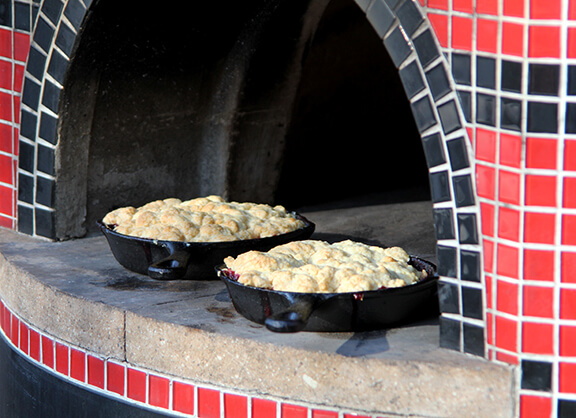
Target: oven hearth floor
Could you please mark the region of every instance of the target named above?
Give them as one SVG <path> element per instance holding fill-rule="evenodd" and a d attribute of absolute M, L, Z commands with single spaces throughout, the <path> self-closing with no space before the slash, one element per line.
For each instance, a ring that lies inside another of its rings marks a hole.
<path fill-rule="evenodd" d="M 382 413 L 419 416 L 459 416 L 464 410 L 474 412 L 473 416 L 515 416 L 516 380 L 515 368 L 468 355 L 439 348 L 439 330 L 437 318 L 398 328 L 360 333 L 313 333 L 275 334 L 235 313 L 223 283 L 216 281 L 183 281 L 161 282 L 123 269 L 112 256 L 104 237 L 100 235 L 64 242 L 48 242 L 0 229 L 0 278 L 0 296 L 6 305 L 26 322 L 56 338 L 106 357 L 197 382 L 260 396 L 266 396 L 375 414 Z M 356 205 L 339 204 L 328 207 L 302 208 L 300 212 L 318 225 L 313 238 L 333 241 L 347 238 L 385 246 L 400 245 L 410 253 L 435 262 L 435 243 L 431 201 Z"/>

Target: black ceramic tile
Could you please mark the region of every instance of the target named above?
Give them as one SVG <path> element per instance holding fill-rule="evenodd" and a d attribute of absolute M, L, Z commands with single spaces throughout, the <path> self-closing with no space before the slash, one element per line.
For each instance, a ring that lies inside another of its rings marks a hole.
<path fill-rule="evenodd" d="M 453 350 L 460 351 L 461 327 L 461 323 L 457 321 L 443 317 L 440 317 L 440 347 Z"/>
<path fill-rule="evenodd" d="M 447 74 L 443 65 L 439 64 L 426 72 L 426 76 L 430 90 L 435 101 L 439 100 L 451 91 L 451 87 L 449 83 Z"/>
<path fill-rule="evenodd" d="M 25 202 L 31 204 L 33 203 L 34 195 L 34 178 L 22 173 L 18 173 L 18 197 L 19 201 Z"/>
<path fill-rule="evenodd" d="M 517 131 L 521 131 L 522 115 L 522 102 L 518 100 L 511 99 L 505 98 L 501 98 L 501 118 L 500 123 L 502 128 Z"/>
<path fill-rule="evenodd" d="M 42 145 L 37 145 L 37 169 L 42 172 L 50 175 L 54 175 L 54 151 L 52 148 L 46 147 Z"/>
<path fill-rule="evenodd" d="M 41 177 L 37 177 L 36 180 L 37 184 L 36 185 L 36 202 L 43 205 L 48 207 L 52 207 L 53 203 L 54 189 L 54 181 L 52 180 Z"/>
<path fill-rule="evenodd" d="M 558 418 L 572 418 L 576 417 L 576 400 L 560 399 L 558 401 Z"/>
<path fill-rule="evenodd" d="M 471 123 L 472 121 L 471 115 L 472 111 L 471 93 L 467 91 L 460 91 L 462 90 L 458 91 L 458 95 L 464 115 L 465 119 L 468 123 Z"/>
<path fill-rule="evenodd" d="M 56 45 L 69 57 L 70 57 L 74 43 L 76 34 L 66 25 L 62 24 L 59 29 L 56 39 Z"/>
<path fill-rule="evenodd" d="M 440 134 L 436 133 L 425 137 L 422 139 L 425 155 L 429 168 L 445 163 L 446 159 L 442 145 L 442 139 Z"/>
<path fill-rule="evenodd" d="M 452 72 L 454 80 L 457 84 L 471 85 L 471 59 L 469 55 L 463 54 L 458 54 L 454 53 L 452 56 Z"/>
<path fill-rule="evenodd" d="M 478 87 L 482 87 L 491 89 L 495 89 L 496 81 L 496 64 L 495 60 L 491 58 L 481 57 L 477 57 L 476 64 L 476 83 Z"/>
<path fill-rule="evenodd" d="M 367 10 L 366 15 L 368 20 L 374 28 L 377 33 L 382 39 L 391 27 L 394 22 L 395 18 L 393 14 L 383 0 L 374 0 Z"/>
<path fill-rule="evenodd" d="M 29 112 L 24 108 L 21 113 L 20 135 L 31 140 L 36 140 L 37 116 Z"/>
<path fill-rule="evenodd" d="M 355 0 L 355 3 L 364 11 L 366 11 L 372 0 Z"/>
<path fill-rule="evenodd" d="M 466 145 L 466 140 L 464 137 L 460 137 L 446 142 L 447 145 L 450 162 L 452 170 L 455 171 L 465 168 L 469 167 L 468 152 Z"/>
<path fill-rule="evenodd" d="M 461 244 L 477 244 L 479 243 L 477 227 L 477 219 L 475 214 L 460 213 L 457 215 L 458 225 L 458 239 Z"/>
<path fill-rule="evenodd" d="M 438 284 L 438 297 L 440 309 L 442 313 L 449 313 L 460 314 L 459 290 L 459 286 L 441 281 Z"/>
<path fill-rule="evenodd" d="M 457 251 L 454 247 L 450 247 L 442 245 L 438 245 L 437 248 L 438 270 L 438 274 L 441 276 L 456 278 L 457 276 Z"/>
<path fill-rule="evenodd" d="M 441 55 L 438 49 L 434 40 L 434 36 L 431 34 L 430 30 L 426 30 L 426 31 L 416 37 L 413 41 L 415 48 L 420 60 L 422 67 L 424 68 L 433 61 Z"/>
<path fill-rule="evenodd" d="M 411 103 L 412 112 L 417 126 L 421 133 L 425 131 L 431 127 L 437 124 L 437 123 L 430 100 L 428 96 L 424 96 L 424 97 L 413 103 Z"/>
<path fill-rule="evenodd" d="M 557 96 L 559 92 L 559 87 L 560 65 L 555 65 L 537 64 L 531 63 L 528 68 L 528 93 L 533 95 L 536 94 Z"/>
<path fill-rule="evenodd" d="M 48 68 L 48 73 L 57 81 L 62 85 L 64 81 L 64 77 L 66 70 L 68 66 L 68 62 L 66 58 L 62 54 L 55 50 L 53 50 L 52 54 Z"/>
<path fill-rule="evenodd" d="M 495 125 L 495 97 L 487 94 L 478 93 L 476 96 L 477 104 L 476 117 L 476 121 L 481 124 L 488 125 L 494 127 Z"/>
<path fill-rule="evenodd" d="M 401 64 L 405 61 L 412 51 L 411 47 L 407 42 L 404 36 L 399 27 L 396 27 L 388 36 L 384 38 L 384 43 L 391 58 L 396 68 L 399 68 Z"/>
<path fill-rule="evenodd" d="M 528 103 L 527 128 L 529 132 L 552 133 L 558 133 L 558 108 L 557 104 L 553 103 L 529 102 Z"/>
<path fill-rule="evenodd" d="M 49 52 L 49 51 L 54 33 L 54 29 L 41 17 L 39 17 L 37 23 L 34 36 L 34 40 L 45 52 Z"/>
<path fill-rule="evenodd" d="M 22 102 L 28 106 L 32 109 L 36 110 L 38 109 L 39 99 L 41 88 L 39 84 L 26 76 L 24 82 L 22 96 Z"/>
<path fill-rule="evenodd" d="M 0 26 L 4 26 L 12 28 L 12 0 L 0 0 Z"/>
<path fill-rule="evenodd" d="M 400 77 L 403 83 L 404 89 L 408 98 L 410 99 L 425 88 L 425 84 L 424 83 L 418 66 L 415 60 L 399 71 Z"/>
<path fill-rule="evenodd" d="M 46 55 L 42 52 L 38 51 L 36 48 L 32 47 L 29 49 L 28 63 L 26 68 L 28 72 L 39 80 L 43 79 L 46 63 Z"/>
<path fill-rule="evenodd" d="M 521 388 L 526 389 L 540 391 L 550 391 L 552 378 L 552 364 L 548 362 L 528 360 L 522 360 L 521 365 Z"/>
<path fill-rule="evenodd" d="M 30 4 L 19 2 L 14 2 L 14 28 L 28 32 L 29 32 L 31 28 L 31 9 Z"/>
<path fill-rule="evenodd" d="M 399 3 L 401 3 L 402 0 L 385 0 L 386 3 L 390 9 L 391 10 L 395 10 Z"/>
<path fill-rule="evenodd" d="M 417 7 L 414 1 L 410 0 L 404 0 L 398 7 L 396 10 L 396 14 L 406 34 L 407 34 L 410 38 L 422 23 L 424 19 Z"/>
<path fill-rule="evenodd" d="M 60 94 L 60 88 L 49 81 L 47 79 L 44 84 L 44 90 L 42 100 L 42 104 L 47 107 L 51 110 L 56 113 L 58 112 L 58 106 Z"/>
<path fill-rule="evenodd" d="M 40 120 L 39 137 L 55 145 L 57 141 L 56 128 L 57 130 L 57 119 L 46 113 L 42 112 Z"/>
<path fill-rule="evenodd" d="M 79 29 L 81 23 L 84 17 L 86 10 L 79 0 L 70 0 L 67 5 L 64 14 L 76 29 Z M 88 8 L 91 2 L 84 1 L 84 2 Z"/>
<path fill-rule="evenodd" d="M 456 207 L 464 207 L 474 205 L 475 201 L 474 193 L 473 189 L 472 182 L 470 175 L 463 175 L 461 176 L 454 176 L 452 180 L 453 180 L 454 195 Z"/>
<path fill-rule="evenodd" d="M 462 313 L 464 317 L 476 319 L 483 319 L 482 289 L 462 287 Z"/>
<path fill-rule="evenodd" d="M 454 224 L 453 213 L 452 209 L 446 208 L 442 208 L 438 209 L 433 209 L 433 216 L 437 240 L 450 239 L 455 239 L 455 231 Z"/>
<path fill-rule="evenodd" d="M 461 128 L 460 118 L 459 116 L 458 109 L 454 100 L 449 101 L 437 107 L 441 122 L 444 133 L 447 135 Z"/>
<path fill-rule="evenodd" d="M 508 91 L 512 92 L 521 93 L 522 83 L 522 64 L 517 62 L 507 61 L 503 60 L 501 68 L 501 89 L 504 91 Z"/>
<path fill-rule="evenodd" d="M 466 250 L 462 250 L 460 254 L 460 259 L 461 279 L 472 282 L 481 282 L 481 257 L 480 253 L 472 251 Z"/>
<path fill-rule="evenodd" d="M 434 173 L 430 174 L 430 185 L 432 201 L 435 203 L 447 201 L 451 200 L 451 196 L 449 182 L 449 177 L 447 172 L 443 171 L 442 172 Z"/>
<path fill-rule="evenodd" d="M 484 328 L 474 325 L 466 323 L 463 323 L 463 338 L 464 352 L 475 355 L 480 356 L 484 356 L 485 351 Z"/>
<path fill-rule="evenodd" d="M 34 214 L 33 209 L 24 206 L 18 205 L 18 231 L 24 234 L 32 235 L 34 231 L 33 227 L 34 219 Z"/>
<path fill-rule="evenodd" d="M 55 235 L 54 230 L 54 212 L 36 207 L 35 212 L 35 221 L 36 233 L 37 235 L 49 238 L 54 238 Z"/>
<path fill-rule="evenodd" d="M 573 65 L 568 67 L 567 82 L 567 94 L 570 95 L 576 95 L 576 66 Z"/>
<path fill-rule="evenodd" d="M 576 133 L 576 103 L 567 103 L 566 107 L 566 111 L 565 132 L 568 133 Z"/>
<path fill-rule="evenodd" d="M 19 145 L 19 156 L 18 160 L 19 168 L 26 171 L 30 173 L 34 173 L 35 150 L 34 146 L 20 140 Z"/>
<path fill-rule="evenodd" d="M 52 23 L 57 26 L 60 19 L 60 16 L 62 12 L 63 6 L 62 0 L 44 0 L 42 8 L 43 13 L 47 16 Z"/>

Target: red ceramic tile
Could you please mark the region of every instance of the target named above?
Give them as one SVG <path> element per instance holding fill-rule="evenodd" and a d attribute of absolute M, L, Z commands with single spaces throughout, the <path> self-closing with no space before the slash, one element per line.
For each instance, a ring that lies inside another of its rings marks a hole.
<path fill-rule="evenodd" d="M 123 396 L 125 392 L 125 370 L 126 370 L 125 366 L 120 364 L 108 361 L 106 364 L 107 384 L 107 390 Z"/>
<path fill-rule="evenodd" d="M 576 215 L 562 215 L 562 244 L 567 245 L 576 245 Z"/>
<path fill-rule="evenodd" d="M 208 418 L 220 418 L 220 392 L 216 390 L 204 388 L 198 388 L 198 416 Z"/>
<path fill-rule="evenodd" d="M 486 332 L 487 344 L 490 345 L 494 345 L 495 322 L 493 313 L 487 312 L 486 315 Z M 494 352 L 493 350 L 489 350 L 489 358 L 494 358 Z"/>
<path fill-rule="evenodd" d="M 42 349 L 41 347 L 42 353 L 42 363 L 48 367 L 53 368 L 54 366 L 54 344 L 53 340 L 46 336 L 42 336 L 41 341 Z"/>
<path fill-rule="evenodd" d="M 518 278 L 518 269 L 519 249 L 506 245 L 502 244 L 498 244 L 496 251 L 496 270 L 499 275 L 514 278 Z"/>
<path fill-rule="evenodd" d="M 518 366 L 519 362 L 518 356 L 511 354 L 498 351 L 497 353 L 496 351 L 496 360 L 510 364 L 514 364 Z"/>
<path fill-rule="evenodd" d="M 494 300 L 493 283 L 494 280 L 493 277 L 489 275 L 485 275 L 485 281 L 486 301 L 486 305 L 488 309 L 493 309 L 495 306 Z"/>
<path fill-rule="evenodd" d="M 522 325 L 522 352 L 527 353 L 547 355 L 553 355 L 554 351 L 554 326 L 551 324 L 524 322 Z"/>
<path fill-rule="evenodd" d="M 13 162 L 10 156 L 0 154 L 0 181 L 5 183 L 12 184 L 13 174 L 12 176 Z"/>
<path fill-rule="evenodd" d="M 568 7 L 568 19 L 571 20 L 576 20 L 576 3 L 572 1 L 570 1 Z"/>
<path fill-rule="evenodd" d="M 574 28 L 568 28 L 567 31 L 567 57 L 570 58 L 576 58 L 576 29 Z"/>
<path fill-rule="evenodd" d="M 560 289 L 560 319 L 568 319 L 572 320 L 576 319 L 576 289 Z"/>
<path fill-rule="evenodd" d="M 68 376 L 69 370 L 69 346 L 56 342 L 55 349 L 55 357 L 56 365 L 55 367 L 56 371 L 64 375 Z"/>
<path fill-rule="evenodd" d="M 12 62 L 10 61 L 0 60 L 0 88 L 8 90 L 12 90 Z"/>
<path fill-rule="evenodd" d="M 12 107 L 12 96 L 8 93 L 0 92 L 0 120 L 8 121 L 10 122 L 13 120 L 12 115 L 13 108 Z"/>
<path fill-rule="evenodd" d="M 475 152 L 477 160 L 480 160 L 492 163 L 496 163 L 496 143 L 497 141 L 496 132 L 491 131 L 483 129 L 476 129 L 476 147 Z"/>
<path fill-rule="evenodd" d="M 12 31 L 7 29 L 0 28 L 0 57 L 12 58 Z"/>
<path fill-rule="evenodd" d="M 576 283 L 576 252 L 563 252 L 561 255 L 561 281 L 564 283 Z"/>
<path fill-rule="evenodd" d="M 195 414 L 195 403 L 194 386 L 184 383 L 174 381 L 172 387 L 173 385 L 173 410 L 187 414 Z"/>
<path fill-rule="evenodd" d="M 449 1 L 447 0 L 428 0 L 428 8 L 433 9 L 437 9 L 445 11 L 447 11 L 449 7 Z"/>
<path fill-rule="evenodd" d="M 499 15 L 498 5 L 500 0 L 477 0 L 476 3 L 476 12 L 479 14 Z"/>
<path fill-rule="evenodd" d="M 30 36 L 24 33 L 14 32 L 14 59 L 18 61 L 25 63 L 27 60 L 30 47 Z"/>
<path fill-rule="evenodd" d="M 28 327 L 25 323 L 21 322 L 20 325 L 20 340 L 19 345 L 20 349 L 24 354 L 28 354 L 29 352 L 29 334 Z"/>
<path fill-rule="evenodd" d="M 18 347 L 19 335 L 20 322 L 18 318 L 17 317 L 13 315 L 12 317 L 11 330 L 10 339 L 15 346 Z"/>
<path fill-rule="evenodd" d="M 476 176 L 477 192 L 479 196 L 485 198 L 493 200 L 495 199 L 495 195 L 496 173 L 494 168 L 482 165 L 477 163 L 476 168 Z"/>
<path fill-rule="evenodd" d="M 12 206 L 13 199 L 13 195 L 14 191 L 11 187 L 0 186 L 0 213 L 10 216 L 14 215 L 13 214 L 13 204 Z"/>
<path fill-rule="evenodd" d="M 505 207 L 500 207 L 498 211 L 498 237 L 501 238 L 515 241 L 517 242 L 519 238 L 520 234 L 520 213 L 518 210 L 512 209 Z"/>
<path fill-rule="evenodd" d="M 528 0 L 503 0 L 503 12 L 504 16 L 513 17 L 524 17 L 524 1 Z"/>
<path fill-rule="evenodd" d="M 477 19 L 477 33 L 482 34 L 482 36 L 477 36 L 477 50 L 482 52 L 497 53 L 498 51 L 498 22 L 495 20 L 481 19 Z"/>
<path fill-rule="evenodd" d="M 281 418 L 307 418 L 307 408 L 301 406 L 289 404 L 281 404 Z"/>
<path fill-rule="evenodd" d="M 149 404 L 159 407 L 167 409 L 169 407 L 170 381 L 166 378 L 158 376 L 153 375 L 149 375 Z"/>
<path fill-rule="evenodd" d="M 558 143 L 556 139 L 538 138 L 533 138 L 529 137 L 526 141 L 526 167 L 530 168 L 553 169 L 557 169 L 557 147 Z"/>
<path fill-rule="evenodd" d="M 15 64 L 14 67 L 14 79 L 13 81 L 14 85 L 13 90 L 18 93 L 21 93 L 22 91 L 24 77 L 25 67 L 26 66 L 22 65 Z"/>
<path fill-rule="evenodd" d="M 147 377 L 145 372 L 134 369 L 127 367 L 127 396 L 131 399 L 141 402 L 146 402 L 147 384 Z"/>
<path fill-rule="evenodd" d="M 547 318 L 554 318 L 554 289 L 550 287 L 534 286 L 525 285 L 523 289 L 523 314 L 527 316 Z"/>
<path fill-rule="evenodd" d="M 474 5 L 472 0 L 453 0 L 452 3 L 452 9 L 455 11 L 471 14 L 474 12 Z"/>
<path fill-rule="evenodd" d="M 549 213 L 526 212 L 524 219 L 524 242 L 531 243 L 554 244 L 555 240 L 556 223 L 555 214 Z"/>
<path fill-rule="evenodd" d="M 344 414 L 343 417 L 346 418 L 370 418 L 370 417 L 365 415 L 351 414 Z"/>
<path fill-rule="evenodd" d="M 517 338 L 518 339 L 517 333 L 518 325 L 516 321 L 506 318 L 499 316 L 495 316 L 495 342 L 497 347 L 513 352 L 517 352 L 518 348 Z"/>
<path fill-rule="evenodd" d="M 517 173 L 504 170 L 499 170 L 498 186 L 499 190 L 499 200 L 504 203 L 508 203 L 518 205 L 520 202 L 520 184 L 521 178 L 519 174 Z"/>
<path fill-rule="evenodd" d="M 564 146 L 564 170 L 569 171 L 576 171 L 576 140 L 566 140 Z"/>
<path fill-rule="evenodd" d="M 30 351 L 29 353 L 31 358 L 35 359 L 36 361 L 40 361 L 40 346 L 41 348 L 40 341 L 40 335 L 35 330 L 31 329 L 30 328 L 29 335 L 29 347 Z"/>
<path fill-rule="evenodd" d="M 546 57 L 555 58 L 560 58 L 560 27 L 542 26 L 529 26 L 529 39 L 528 54 L 530 58 L 542 58 Z"/>
<path fill-rule="evenodd" d="M 520 415 L 524 418 L 533 418 L 552 417 L 552 399 L 549 397 L 545 397 L 529 395 L 524 395 L 524 394 L 520 396 Z"/>
<path fill-rule="evenodd" d="M 439 14 L 429 13 L 427 16 L 439 42 L 442 48 L 449 48 L 448 40 L 449 36 L 448 29 L 448 16 Z"/>
<path fill-rule="evenodd" d="M 472 51 L 473 27 L 473 21 L 471 18 L 467 18 L 458 16 L 452 16 L 452 48 L 461 50 Z"/>
<path fill-rule="evenodd" d="M 516 168 L 520 168 L 522 159 L 522 140 L 520 136 L 516 135 L 504 134 L 500 134 L 500 156 L 499 160 L 500 164 Z"/>
<path fill-rule="evenodd" d="M 555 256 L 553 251 L 526 249 L 524 251 L 524 268 L 523 275 L 525 280 L 545 281 L 550 282 L 554 281 L 555 260 Z"/>
<path fill-rule="evenodd" d="M 557 187 L 556 186 L 557 178 L 554 176 L 526 175 L 525 196 L 525 204 L 529 206 L 540 206 L 555 207 L 557 203 L 556 196 Z"/>
<path fill-rule="evenodd" d="M 86 368 L 86 354 L 82 351 L 72 348 L 71 347 L 70 354 L 70 377 L 71 377 L 81 382 L 85 382 Z"/>
<path fill-rule="evenodd" d="M 486 273 L 492 273 L 494 270 L 495 251 L 495 246 L 493 242 L 487 239 L 483 239 L 483 268 Z"/>
<path fill-rule="evenodd" d="M 560 325 L 559 336 L 559 352 L 560 356 L 569 357 L 576 357 L 576 326 Z"/>
<path fill-rule="evenodd" d="M 13 104 L 14 114 L 13 119 L 14 117 L 14 123 L 20 123 L 20 97 L 18 96 L 13 96 Z"/>
<path fill-rule="evenodd" d="M 576 208 L 576 177 L 566 177 L 563 181 L 563 199 L 562 206 L 565 208 Z"/>
<path fill-rule="evenodd" d="M 225 418 L 247 418 L 248 414 L 248 405 L 247 398 L 244 396 L 226 393 L 224 395 L 224 414 Z"/>
<path fill-rule="evenodd" d="M 562 0 L 530 0 L 530 8 L 529 15 L 531 19 L 561 19 L 561 10 Z"/>
<path fill-rule="evenodd" d="M 480 203 L 481 219 L 481 231 L 484 236 L 494 237 L 495 215 L 495 206 L 487 203 L 482 202 Z"/>
<path fill-rule="evenodd" d="M 576 363 L 561 362 L 559 365 L 559 388 L 561 393 L 565 393 L 572 394 L 576 393 Z"/>
<path fill-rule="evenodd" d="M 277 402 L 265 399 L 252 398 L 252 418 L 275 418 L 277 414 Z"/>
<path fill-rule="evenodd" d="M 319 410 L 312 410 L 312 418 L 338 418 L 338 412 L 333 411 Z"/>
<path fill-rule="evenodd" d="M 104 360 L 87 354 L 87 383 L 102 389 L 104 389 L 105 375 Z"/>
<path fill-rule="evenodd" d="M 12 152 L 13 136 L 12 138 L 13 132 L 13 128 L 9 125 L 4 123 L 0 123 L 0 151 L 6 152 L 11 154 Z"/>
<path fill-rule="evenodd" d="M 514 315 L 518 315 L 518 306 L 519 288 L 517 284 L 515 283 L 506 282 L 502 280 L 497 280 L 496 285 L 496 295 L 497 303 L 496 308 L 498 312 L 502 313 L 506 313 Z"/>

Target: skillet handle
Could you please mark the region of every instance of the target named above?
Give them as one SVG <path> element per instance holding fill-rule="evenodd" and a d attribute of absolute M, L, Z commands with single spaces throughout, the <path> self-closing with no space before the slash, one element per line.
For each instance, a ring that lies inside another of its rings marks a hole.
<path fill-rule="evenodd" d="M 293 302 L 289 308 L 276 314 L 267 317 L 265 321 L 265 326 L 271 331 L 281 333 L 292 333 L 301 331 L 306 327 L 309 318 L 314 309 L 315 302 L 313 298 L 302 298 L 291 302 Z"/>
<path fill-rule="evenodd" d="M 173 251 L 171 249 L 171 255 L 148 266 L 148 276 L 154 279 L 161 280 L 175 280 L 183 278 L 187 272 L 188 262 L 190 255 L 186 252 Z"/>

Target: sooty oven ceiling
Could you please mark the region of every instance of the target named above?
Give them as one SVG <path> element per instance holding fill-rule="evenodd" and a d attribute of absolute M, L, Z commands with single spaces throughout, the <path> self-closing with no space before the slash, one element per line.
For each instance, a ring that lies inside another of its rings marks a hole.
<path fill-rule="evenodd" d="M 63 196 L 86 195 L 85 229 L 92 230 L 95 221 L 117 206 L 142 204 L 153 199 L 175 196 L 185 199 L 206 194 L 223 194 L 231 199 L 281 203 L 293 208 L 369 193 L 415 187 L 428 193 L 427 171 L 420 141 L 398 74 L 383 45 L 357 5 L 351 0 L 300 0 L 150 3 L 143 7 L 141 2 L 99 0 L 93 4 L 70 65 L 62 96 L 61 141 L 57 164 L 62 168 L 58 184 L 71 190 Z"/>

